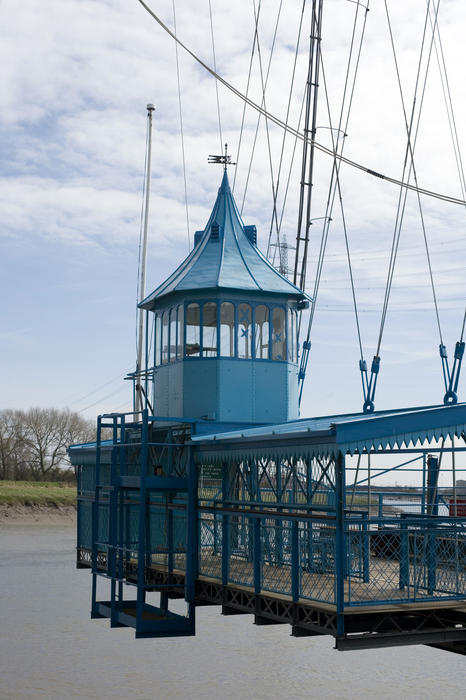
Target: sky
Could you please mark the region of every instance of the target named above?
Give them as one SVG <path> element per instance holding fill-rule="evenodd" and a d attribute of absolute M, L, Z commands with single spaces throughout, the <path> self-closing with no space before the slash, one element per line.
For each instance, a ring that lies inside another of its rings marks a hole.
<path fill-rule="evenodd" d="M 245 224 L 257 224 L 259 247 L 265 251 L 271 222 L 272 196 L 266 125 L 261 118 L 254 156 L 250 158 L 258 114 L 248 107 L 240 142 L 243 102 L 223 86 L 219 86 L 220 136 L 214 79 L 180 48 L 179 65 L 188 206 L 186 213 L 175 44 L 136 0 L 4 0 L 0 5 L 1 110 L 0 115 L 0 286 L 0 408 L 67 407 L 91 419 L 101 412 L 131 409 L 130 385 L 121 378 L 135 365 L 138 250 L 144 169 L 147 102 L 155 105 L 146 293 L 162 282 L 190 251 L 195 230 L 205 227 L 223 172 L 206 161 L 226 141 L 237 165 L 229 173 Z M 439 342 L 417 197 L 408 195 L 382 346 L 376 405 L 377 409 L 442 403 L 444 392 L 438 346 Z M 358 363 L 359 355 L 340 207 L 335 205 L 312 331 L 312 346 L 302 406 L 302 416 L 332 414 L 360 410 L 363 401 Z M 401 179 L 407 135 L 383 1 L 371 0 L 345 142 L 345 155 L 370 169 Z M 398 187 L 343 164 L 340 183 L 360 319 L 364 357 L 370 364 L 376 345 L 399 194 Z M 460 334 L 465 304 L 465 207 L 422 195 L 421 202 L 440 314 L 442 336 L 451 357 Z M 433 51 L 426 83 L 414 158 L 419 185 L 433 191 L 462 197 L 436 57 Z M 356 4 L 347 0 L 326 0 L 324 6 L 321 77 L 317 141 L 331 146 L 326 93 L 333 126 L 338 120 Z M 254 28 L 254 3 L 211 0 L 216 71 L 242 93 L 246 91 Z M 460 147 L 465 145 L 466 85 L 464 81 L 466 6 L 462 0 L 441 0 L 438 19 Z M 410 115 L 426 9 L 426 0 L 390 1 L 388 5 L 406 111 Z M 266 90 L 266 109 L 284 121 L 302 2 L 283 2 Z M 209 66 L 214 63 L 208 0 L 148 0 L 149 6 L 173 29 L 182 41 Z M 312 289 L 328 190 L 329 156 L 317 152 L 315 161 L 308 291 Z M 280 0 L 270 0 L 260 10 L 258 32 L 263 74 L 266 74 Z M 300 149 L 298 144 L 281 231 L 291 246 L 296 233 Z M 297 126 L 306 72 L 309 17 L 306 10 L 289 122 Z M 278 127 L 268 124 L 275 183 L 283 135 Z M 293 148 L 293 139 L 286 139 L 278 197 L 280 211 Z M 260 66 L 256 49 L 251 73 L 250 98 L 261 103 Z M 466 398 L 464 373 L 459 384 L 459 400 Z M 360 35 L 363 15 L 360 11 L 355 37 Z"/>

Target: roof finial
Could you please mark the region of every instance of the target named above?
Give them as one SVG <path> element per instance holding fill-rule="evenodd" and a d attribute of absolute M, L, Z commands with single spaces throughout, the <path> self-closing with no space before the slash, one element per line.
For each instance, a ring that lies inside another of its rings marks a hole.
<path fill-rule="evenodd" d="M 223 164 L 224 166 L 224 170 L 226 171 L 228 165 L 236 165 L 236 162 L 232 162 L 231 159 L 232 156 L 228 155 L 228 146 L 225 142 L 225 150 L 224 155 L 208 155 L 208 163 Z"/>

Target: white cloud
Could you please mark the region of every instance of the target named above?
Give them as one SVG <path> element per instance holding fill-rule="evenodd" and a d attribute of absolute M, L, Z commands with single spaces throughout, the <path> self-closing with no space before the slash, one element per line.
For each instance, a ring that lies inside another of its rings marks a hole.
<path fill-rule="evenodd" d="M 28 255 L 38 256 L 51 246 L 61 251 L 54 265 L 70 265 L 69 290 L 87 289 L 85 317 L 95 339 L 101 306 L 89 304 L 88 297 L 108 300 L 107 316 L 117 315 L 120 327 L 132 333 L 133 298 L 121 309 L 110 301 L 134 287 L 145 143 L 145 104 L 155 102 L 153 163 L 148 284 L 157 285 L 188 251 L 174 44 L 138 3 L 121 0 L 24 0 L 20 3 L 5 0 L 0 7 L 0 59 L 2 66 L 2 110 L 0 114 L 0 136 L 5 156 L 0 164 L 1 239 L 8 259 L 21 266 Z M 382 4 L 372 4 L 367 20 L 366 37 L 345 148 L 346 156 L 391 176 L 401 177 L 406 137 Z M 357 291 L 361 304 L 365 339 L 376 338 L 398 196 L 398 188 L 342 165 L 341 184 Z M 435 334 L 431 334 L 431 295 L 415 196 L 409 194 L 386 331 L 387 366 L 398 363 L 396 348 L 408 347 L 407 336 L 423 339 L 397 355 L 411 363 L 418 353 L 420 375 L 437 351 Z M 191 241 L 195 230 L 204 227 L 214 200 L 222 172 L 206 163 L 208 155 L 220 149 L 214 80 L 179 49 Z M 336 372 L 317 348 L 355 341 L 341 214 L 334 209 L 310 366 L 315 390 L 330 394 L 321 384 L 323 375 L 337 387 L 346 386 L 359 393 L 356 350 L 354 363 L 337 362 Z M 457 339 L 464 296 L 464 209 L 424 198 L 422 202 L 447 338 Z M 433 61 L 415 154 L 420 185 L 457 196 L 460 190 Z M 212 3 L 218 71 L 237 88 L 245 90 L 253 33 L 251 4 L 216 0 Z M 325 2 L 323 47 L 326 79 L 336 125 L 339 99 L 345 75 L 345 56 L 355 3 Z M 440 23 L 460 139 L 466 118 L 463 27 L 466 21 L 466 5 L 457 0 L 442 5 Z M 285 115 L 301 3 L 284 3 L 267 91 L 267 108 L 282 119 Z M 414 0 L 389 3 L 408 106 L 411 98 L 425 5 Z M 270 225 L 271 189 L 265 127 L 262 118 L 243 214 L 245 222 L 258 224 L 260 245 L 265 248 Z M 177 3 L 177 30 L 180 38 L 209 64 L 213 62 L 207 3 Z M 242 102 L 220 87 L 223 135 L 234 157 L 239 147 Z M 94 353 L 95 365 L 69 380 L 76 383 L 95 382 L 110 355 L 115 365 L 127 365 L 127 355 L 119 355 L 114 335 L 103 334 Z M 247 109 L 235 194 L 241 206 L 258 114 Z M 266 70 L 279 3 L 262 3 L 260 26 L 261 56 Z M 290 245 L 295 234 L 300 152 L 298 147 L 283 225 Z M 328 194 L 322 173 L 328 174 L 330 162 L 317 153 L 313 202 L 314 217 L 324 216 Z M 290 123 L 297 122 L 307 58 L 308 26 L 305 22 Z M 312 225 L 309 282 L 311 287 L 321 229 L 318 221 Z M 278 163 L 283 134 L 274 126 L 270 130 L 274 166 Z M 250 97 L 260 104 L 261 87 L 255 54 Z M 77 354 L 87 331 L 74 329 L 71 320 L 66 329 Z M 154 10 L 172 27 L 172 2 L 153 3 Z M 281 205 L 293 141 L 289 137 L 278 200 Z M 396 403 L 396 389 L 383 388 L 383 372 L 379 384 L 382 400 Z M 45 383 L 35 375 L 37 396 L 30 401 L 39 403 Z M 7 403 L 18 397 L 16 382 L 4 394 Z M 422 378 L 409 388 L 423 396 L 426 391 Z M 318 129 L 318 140 L 330 145 L 330 131 Z M 12 314 L 7 337 L 20 337 Z M 328 126 L 323 98 L 318 126 Z M 17 273 L 25 287 L 32 283 L 20 266 Z M 63 314 L 61 306 L 50 297 L 51 313 Z M 319 93 L 324 96 L 323 77 Z M 73 364 L 73 353 L 65 361 Z"/>

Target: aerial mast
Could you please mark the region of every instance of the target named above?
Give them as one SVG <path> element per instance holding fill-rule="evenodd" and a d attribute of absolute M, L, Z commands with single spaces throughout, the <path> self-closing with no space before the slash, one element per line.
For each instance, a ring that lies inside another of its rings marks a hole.
<path fill-rule="evenodd" d="M 152 124 L 152 114 L 155 109 L 154 104 L 147 104 L 147 111 L 148 122 L 147 127 L 147 151 L 145 181 L 145 196 L 143 213 L 142 250 L 141 248 L 140 269 L 139 289 L 138 300 L 139 304 L 144 299 L 145 295 L 146 260 L 147 256 L 147 239 L 150 193 L 151 160 Z M 140 307 L 138 314 L 138 333 L 137 354 L 136 373 L 135 411 L 142 411 L 144 407 L 143 403 L 142 372 L 142 356 L 144 340 L 144 317 L 145 311 Z"/>

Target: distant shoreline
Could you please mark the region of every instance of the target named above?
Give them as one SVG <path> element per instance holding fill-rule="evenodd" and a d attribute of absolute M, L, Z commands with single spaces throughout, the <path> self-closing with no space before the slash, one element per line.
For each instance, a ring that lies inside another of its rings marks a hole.
<path fill-rule="evenodd" d="M 9 525 L 13 526 L 30 525 L 48 526 L 52 525 L 69 526 L 76 526 L 76 507 L 73 505 L 35 505 L 10 504 L 0 504 L 0 526 L 5 526 Z"/>

